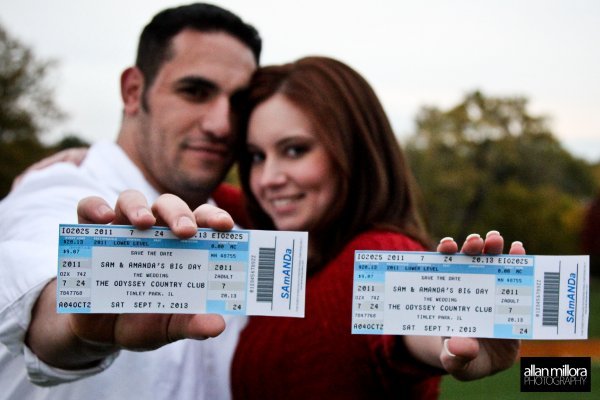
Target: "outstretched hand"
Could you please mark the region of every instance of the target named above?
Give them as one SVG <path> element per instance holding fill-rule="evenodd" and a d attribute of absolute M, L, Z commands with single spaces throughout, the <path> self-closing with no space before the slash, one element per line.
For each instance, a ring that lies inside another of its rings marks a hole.
<path fill-rule="evenodd" d="M 486 254 L 495 255 L 502 254 L 504 247 L 504 238 L 496 231 L 491 231 L 487 233 L 485 240 L 478 234 L 472 234 L 467 237 L 461 248 L 461 252 L 470 255 Z M 441 240 L 437 247 L 437 251 L 446 254 L 452 254 L 458 252 L 458 245 L 452 238 L 446 237 Z M 509 254 L 520 255 L 526 254 L 522 242 L 516 241 L 511 244 Z"/>
<path fill-rule="evenodd" d="M 440 359 L 443 368 L 450 374 L 460 380 L 473 380 L 487 376 L 511 367 L 518 357 L 520 340 L 455 337 L 443 339 L 443 343 Z M 503 253 L 504 241 L 501 235 L 495 231 L 490 231 L 484 240 L 477 234 L 469 235 L 461 248 L 461 252 L 469 255 L 486 254 L 496 255 Z M 457 252 L 458 245 L 450 238 L 443 238 L 438 247 L 438 251 L 449 254 Z M 508 254 L 520 255 L 525 254 L 525 250 L 521 242 L 513 242 Z"/>
<path fill-rule="evenodd" d="M 151 350 L 181 339 L 204 339 L 219 335 L 225 328 L 224 317 L 214 314 L 56 314 L 56 279 L 43 290 L 34 310 L 26 342 L 36 355 L 50 365 L 65 369 L 80 368 L 94 363 L 119 349 L 141 350 Z M 143 195 L 136 191 L 128 190 L 120 195 L 114 210 L 100 197 L 90 197 L 82 200 L 78 207 L 79 223 L 100 223 L 131 224 L 143 230 L 154 225 L 167 225 L 180 239 L 193 236 L 199 226 L 222 230 L 231 230 L 234 223 L 229 213 L 206 203 L 193 211 L 178 197 L 167 194 L 160 196 L 151 208 Z"/>

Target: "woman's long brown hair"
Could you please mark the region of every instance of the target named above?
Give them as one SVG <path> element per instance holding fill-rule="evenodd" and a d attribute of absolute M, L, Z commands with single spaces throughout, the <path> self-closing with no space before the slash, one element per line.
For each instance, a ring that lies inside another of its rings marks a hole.
<path fill-rule="evenodd" d="M 275 94 L 281 94 L 303 111 L 311 123 L 315 134 L 324 145 L 331 158 L 338 181 L 337 198 L 326 218 L 317 228 L 310 232 L 311 252 L 309 256 L 309 270 L 321 266 L 330 260 L 356 235 L 368 229 L 385 229 L 403 233 L 430 248 L 430 241 L 416 205 L 414 184 L 412 174 L 382 106 L 370 85 L 356 71 L 336 60 L 324 57 L 308 57 L 289 64 L 261 68 L 255 73 L 249 88 L 244 120 L 247 125 L 248 117 L 254 108 Z M 240 179 L 246 196 L 249 215 L 255 229 L 275 229 L 272 221 L 259 205 L 249 186 L 251 162 L 245 151 L 247 127 L 242 123 L 241 152 L 239 164 Z"/>

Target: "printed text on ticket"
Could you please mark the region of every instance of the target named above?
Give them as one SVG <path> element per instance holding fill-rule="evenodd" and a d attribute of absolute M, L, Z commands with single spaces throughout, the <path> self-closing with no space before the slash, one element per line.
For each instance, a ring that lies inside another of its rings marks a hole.
<path fill-rule="evenodd" d="M 200 228 L 194 237 L 182 240 L 174 236 L 168 228 L 156 227 L 146 230 L 138 230 L 131 226 L 103 225 L 59 225 L 57 308 L 58 313 L 207 313 L 304 317 L 306 267 L 308 236 L 306 232 L 239 230 L 221 232 Z"/>
<path fill-rule="evenodd" d="M 387 334 L 453 336 L 522 339 L 587 339 L 589 300 L 589 256 L 536 256 L 490 255 L 470 256 L 462 254 L 444 255 L 440 253 L 417 252 L 356 251 L 355 255 L 352 332 L 358 334 Z"/>

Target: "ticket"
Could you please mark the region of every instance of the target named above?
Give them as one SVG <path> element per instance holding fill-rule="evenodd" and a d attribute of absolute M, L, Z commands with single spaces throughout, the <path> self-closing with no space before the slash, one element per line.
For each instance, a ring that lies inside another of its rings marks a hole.
<path fill-rule="evenodd" d="M 121 225 L 59 225 L 57 312 L 62 313 L 204 313 L 304 317 L 308 234 L 304 232 L 237 230 L 222 232 L 202 228 L 190 239 L 179 239 L 167 228 L 159 227 L 143 230 Z"/>
<path fill-rule="evenodd" d="M 463 254 L 445 255 L 440 253 L 422 252 L 356 251 L 354 265 L 353 310 L 352 333 L 365 334 L 427 335 L 518 339 L 586 339 L 588 332 L 589 294 L 589 256 L 478 255 L 470 256 Z"/>

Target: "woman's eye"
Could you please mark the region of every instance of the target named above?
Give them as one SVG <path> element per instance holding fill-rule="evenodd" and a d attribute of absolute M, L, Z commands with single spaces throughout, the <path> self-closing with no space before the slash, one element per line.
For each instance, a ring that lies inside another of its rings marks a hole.
<path fill-rule="evenodd" d="M 290 157 L 297 158 L 301 156 L 309 151 L 309 147 L 304 145 L 293 145 L 295 146 L 290 146 L 285 149 L 285 151 L 286 155 Z"/>

